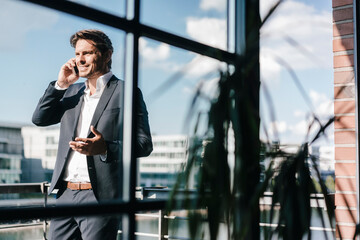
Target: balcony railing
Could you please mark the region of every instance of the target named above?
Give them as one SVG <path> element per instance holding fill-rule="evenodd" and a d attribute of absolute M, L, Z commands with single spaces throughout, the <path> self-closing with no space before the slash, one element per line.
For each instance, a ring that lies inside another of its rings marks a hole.
<path fill-rule="evenodd" d="M 8 184 L 0 184 L 0 194 L 19 193 L 40 193 L 44 196 L 40 199 L 16 199 L 16 201 L 13 199 L 9 201 L 4 200 L 0 200 L 0 209 L 5 208 L 21 206 L 21 207 L 28 206 L 42 206 L 46 207 L 55 205 L 55 198 L 48 198 L 48 189 L 49 185 L 46 181 L 41 183 L 30 183 Z M 166 211 L 160 209 L 160 211 L 149 213 L 140 213 L 136 214 L 137 218 L 157 219 L 158 225 L 157 233 L 134 232 L 135 236 L 142 236 L 154 239 L 164 240 L 165 239 L 189 239 L 183 236 L 169 236 L 169 220 L 181 220 L 188 221 L 187 217 L 168 215 Z M 138 187 L 136 190 L 136 198 L 140 200 L 151 199 L 167 199 L 172 189 L 166 188 Z M 5 224 L 0 226 L 0 230 L 43 225 L 43 239 L 46 240 L 48 222 L 45 218 L 44 220 L 28 223 Z M 326 206 L 323 194 L 313 194 L 311 197 L 311 208 L 322 208 L 326 211 Z M 259 204 L 262 206 L 270 206 L 272 203 L 272 193 L 267 191 L 261 199 Z M 314 231 L 330 232 L 331 233 L 335 232 L 334 228 L 328 228 L 312 226 L 309 230 Z M 264 223 L 260 223 L 260 226 L 265 228 L 269 227 L 273 228 L 277 227 L 277 224 Z M 121 234 L 121 230 L 119 230 L 119 234 Z M 196 191 L 193 191 L 187 193 L 191 193 Z"/>

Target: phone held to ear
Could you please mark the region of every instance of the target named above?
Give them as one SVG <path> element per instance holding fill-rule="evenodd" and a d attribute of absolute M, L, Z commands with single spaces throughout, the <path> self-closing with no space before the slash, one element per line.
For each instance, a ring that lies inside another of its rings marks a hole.
<path fill-rule="evenodd" d="M 79 72 L 77 66 L 75 65 L 73 69 L 73 72 L 76 74 L 74 75 L 79 75 Z"/>

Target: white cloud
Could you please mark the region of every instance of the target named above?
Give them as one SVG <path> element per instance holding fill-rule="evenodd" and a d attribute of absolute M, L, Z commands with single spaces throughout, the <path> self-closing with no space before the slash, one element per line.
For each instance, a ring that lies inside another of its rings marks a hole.
<path fill-rule="evenodd" d="M 170 47 L 169 45 L 164 43 L 160 43 L 157 47 L 151 47 L 149 46 L 147 41 L 143 38 L 140 38 L 139 43 L 139 51 L 142 57 L 144 57 L 144 59 L 151 62 L 158 61 L 162 61 L 168 59 L 170 55 Z"/>
<path fill-rule="evenodd" d="M 189 17 L 186 21 L 186 32 L 191 38 L 195 40 L 211 46 L 216 47 L 223 49 L 226 49 L 226 20 L 218 18 L 211 18 L 207 17 L 201 18 Z"/>
<path fill-rule="evenodd" d="M 300 70 L 318 68 L 331 68 L 332 64 L 332 19 L 331 12 L 322 12 L 318 11 L 313 7 L 302 2 L 291 0 L 287 0 L 282 3 L 261 30 L 261 42 L 262 54 L 266 54 L 269 58 L 274 55 L 274 59 L 280 57 L 295 70 Z M 272 5 L 274 1 L 262 0 L 261 3 L 263 15 Z M 273 71 L 269 73 L 270 68 L 264 68 L 263 76 L 276 76 Z M 295 43 L 290 40 L 285 40 L 289 38 L 295 39 Z M 278 68 L 276 71 L 280 71 Z M 301 46 L 300 48 L 297 43 Z"/>
<path fill-rule="evenodd" d="M 33 30 L 48 29 L 54 26 L 57 21 L 59 16 L 56 12 L 47 10 L 38 6 L 18 1 L 3 0 L 1 1 L 0 16 L 0 30 L 1 34 L 0 43 L 0 50 L 16 50 L 21 49 L 26 39 L 27 34 Z M 13 14 L 18 13 L 20 14 Z"/>
<path fill-rule="evenodd" d="M 317 134 L 320 128 L 319 122 L 314 122 L 313 116 L 310 112 L 306 113 L 302 110 L 294 110 L 293 114 L 298 120 L 297 122 L 290 124 L 288 122 L 286 130 L 282 132 L 278 131 L 282 143 L 295 143 L 299 144 L 303 142 L 308 133 L 309 135 L 309 141 Z M 324 94 L 318 92 L 314 90 L 309 90 L 309 96 L 311 101 L 314 108 L 314 111 L 319 121 L 324 125 L 333 115 L 333 101 Z M 333 124 L 327 128 L 325 132 L 328 140 L 325 144 L 329 144 L 334 137 Z M 318 140 L 321 141 L 325 141 L 325 138 Z M 309 133 L 309 128 L 312 123 L 312 125 Z"/>
<path fill-rule="evenodd" d="M 328 97 L 325 94 L 321 93 L 318 92 L 312 89 L 311 89 L 309 93 L 310 98 L 314 104 L 318 104 L 318 103 L 326 101 L 325 102 L 329 101 Z"/>
<path fill-rule="evenodd" d="M 299 120 L 298 122 L 293 123 L 289 123 L 283 120 L 272 122 L 269 125 L 265 126 L 268 134 L 269 140 L 279 140 L 283 144 L 301 144 L 305 142 L 313 139 L 318 132 L 320 128 L 319 123 L 314 123 L 312 118 L 308 118 Z M 324 140 L 327 146 L 334 138 L 333 124 L 326 129 L 326 138 L 322 137 L 318 139 L 316 143 L 323 142 L 324 144 Z M 264 139 L 264 132 L 261 132 L 261 138 Z M 325 124 L 326 120 L 322 120 L 321 123 Z M 310 125 L 312 127 L 309 129 Z"/>
<path fill-rule="evenodd" d="M 288 124 L 284 121 L 275 121 L 270 124 L 269 131 L 270 135 L 274 135 L 275 133 L 282 134 L 280 133 L 285 133 L 288 129 Z"/>
<path fill-rule="evenodd" d="M 226 49 L 226 23 L 225 19 L 215 18 L 198 18 L 188 17 L 186 23 L 186 29 L 187 33 L 191 38 L 195 40 L 211 46 L 216 47 L 223 49 Z M 214 71 L 224 70 L 225 64 L 218 61 L 214 59 L 200 55 L 196 55 L 188 64 L 189 68 L 186 69 L 186 75 L 193 77 L 199 77 Z"/>
<path fill-rule="evenodd" d="M 279 120 L 266 125 L 270 139 L 277 140 L 276 137 L 280 138 L 279 140 L 283 143 L 295 144 L 299 144 L 303 143 L 306 139 L 306 136 L 309 135 L 309 138 L 307 140 L 311 140 L 318 132 L 320 128 L 319 122 L 314 121 L 314 117 L 311 112 L 306 112 L 299 109 L 293 110 L 294 121 L 290 122 L 287 120 Z M 309 96 L 313 106 L 316 116 L 323 126 L 333 115 L 333 101 L 323 93 L 318 92 L 314 90 L 309 90 Z M 334 139 L 334 133 L 333 124 L 328 126 L 325 132 L 327 138 L 322 138 L 316 141 L 321 143 L 327 145 Z M 310 125 L 311 129 L 309 130 Z"/>
<path fill-rule="evenodd" d="M 292 139 L 292 142 L 295 142 L 300 143 L 305 140 L 306 135 L 309 133 L 309 138 L 308 140 L 312 140 L 319 131 L 320 127 L 319 123 L 315 122 L 311 127 L 310 132 L 309 132 L 309 128 L 312 123 L 312 119 L 310 118 L 308 119 L 302 120 L 295 124 L 289 127 L 290 135 L 289 133 L 288 139 Z M 318 142 L 324 142 L 325 140 L 326 144 L 329 144 L 334 138 L 334 133 L 333 124 L 329 126 L 325 129 L 326 139 L 323 135 L 322 137 L 316 141 Z M 325 124 L 327 120 L 320 120 L 321 124 Z"/>
<path fill-rule="evenodd" d="M 200 4 L 200 8 L 203 10 L 207 11 L 210 10 L 216 10 L 220 12 L 224 12 L 226 9 L 227 4 L 226 0 L 201 0 Z"/>
<path fill-rule="evenodd" d="M 150 68 L 159 69 L 163 71 L 172 73 L 173 72 L 181 71 L 182 66 L 179 64 L 170 60 L 171 52 L 170 47 L 168 44 L 162 43 L 155 45 L 150 46 L 149 41 L 143 38 L 139 38 L 139 52 L 142 58 L 141 65 L 143 67 Z"/>
<path fill-rule="evenodd" d="M 215 97 L 218 92 L 218 90 L 217 86 L 219 82 L 219 78 L 213 78 L 211 79 L 204 79 L 201 81 L 199 81 L 195 87 L 191 87 L 189 86 L 184 88 L 183 90 L 184 92 L 189 94 L 189 93 L 193 95 L 199 90 L 199 91 L 202 96 L 206 96 L 207 98 L 212 99 Z"/>
<path fill-rule="evenodd" d="M 306 115 L 306 113 L 304 111 L 300 110 L 295 110 L 293 115 L 296 117 L 305 117 Z"/>
<path fill-rule="evenodd" d="M 266 81 L 267 83 L 267 80 L 275 80 L 275 81 L 280 78 L 279 77 L 282 67 L 279 63 L 275 61 L 275 60 L 271 55 L 266 53 L 269 49 L 265 47 L 264 47 L 260 49 L 260 60 L 261 64 L 260 65 L 261 79 Z"/>
<path fill-rule="evenodd" d="M 264 141 L 268 140 L 273 141 L 282 141 L 284 135 L 287 135 L 289 131 L 289 127 L 290 127 L 286 121 L 276 121 L 272 122 L 268 123 L 270 124 L 266 124 L 265 128 L 267 130 L 264 130 L 264 128 L 263 127 L 260 134 L 260 138 L 264 140 Z M 268 139 L 265 140 L 265 133 L 264 131 L 266 131 Z"/>
<path fill-rule="evenodd" d="M 202 94 L 203 94 L 211 98 L 215 97 L 216 94 L 218 89 L 217 87 L 219 82 L 219 78 L 211 78 L 213 79 L 203 81 L 202 83 L 201 90 Z"/>
<path fill-rule="evenodd" d="M 169 59 L 170 55 L 170 49 L 169 45 L 162 43 L 154 47 L 150 47 L 146 39 L 141 38 L 139 43 L 140 55 L 143 57 L 144 61 L 142 62 L 143 66 L 160 69 L 167 72 L 172 72 L 183 71 L 184 75 L 189 77 L 196 78 L 201 77 L 207 74 L 219 71 L 220 69 L 224 70 L 226 65 L 223 63 L 211 58 L 196 54 L 193 54 L 194 56 L 190 62 L 182 64 L 176 63 Z"/>
<path fill-rule="evenodd" d="M 320 93 L 312 89 L 311 88 L 308 94 L 308 95 L 312 104 L 313 108 L 312 110 L 320 120 L 326 120 L 330 119 L 333 115 L 334 104 L 332 100 L 327 96 L 323 93 Z M 311 112 L 305 113 L 305 110 L 295 109 L 292 115 L 298 118 L 303 118 L 307 116 L 311 116 L 312 114 Z"/>
<path fill-rule="evenodd" d="M 221 69 L 224 70 L 225 68 L 225 64 L 214 59 L 200 55 L 196 55 L 191 61 L 189 64 L 188 62 L 189 68 L 186 69 L 184 73 L 189 76 L 194 77 L 200 77 L 212 72 L 220 71 Z"/>
<path fill-rule="evenodd" d="M 279 0 L 260 0 L 260 15 L 262 19 L 265 17 L 265 16 L 269 11 L 278 1 Z"/>
<path fill-rule="evenodd" d="M 334 105 L 332 100 L 328 98 L 325 94 L 321 93 L 318 92 L 314 90 L 310 90 L 310 91 L 309 95 L 315 109 L 314 110 L 317 116 L 322 119 L 327 119 L 334 115 L 333 114 Z"/>
<path fill-rule="evenodd" d="M 293 125 L 289 126 L 289 130 L 293 133 L 292 134 L 299 136 L 303 136 L 305 137 L 308 132 L 309 128 L 309 126 L 311 123 L 310 119 L 308 120 L 302 120 L 297 123 Z M 312 134 L 313 133 L 315 129 L 313 127 L 311 130 Z"/>
<path fill-rule="evenodd" d="M 224 70 L 225 64 L 211 58 L 196 54 L 190 62 L 182 64 L 176 63 L 170 59 L 170 49 L 169 45 L 162 43 L 157 46 L 149 46 L 148 41 L 141 37 L 139 45 L 140 53 L 144 60 L 143 66 L 158 68 L 168 72 L 184 71 L 184 74 L 190 77 L 200 77 L 212 72 L 215 72 L 221 69 Z M 186 31 L 190 38 L 208 45 L 219 48 L 226 49 L 226 20 L 218 18 L 198 18 L 190 17 L 186 19 Z"/>

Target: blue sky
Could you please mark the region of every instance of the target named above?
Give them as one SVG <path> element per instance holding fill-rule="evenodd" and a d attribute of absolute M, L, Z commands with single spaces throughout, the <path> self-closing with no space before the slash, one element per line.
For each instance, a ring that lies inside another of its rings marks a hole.
<path fill-rule="evenodd" d="M 332 111 L 333 85 L 331 37 L 332 26 L 331 13 L 331 2 L 324 0 L 311 1 L 307 0 L 289 0 L 284 3 L 266 25 L 262 31 L 261 53 L 262 81 L 272 95 L 277 119 L 269 119 L 267 100 L 263 97 L 261 108 L 263 120 L 271 135 L 275 138 L 273 126 L 277 126 L 281 141 L 295 142 L 304 137 L 304 127 L 309 119 L 309 110 L 290 77 L 276 58 L 281 57 L 296 71 L 318 114 L 325 120 Z M 113 58 L 113 73 L 119 77 L 123 77 L 124 34 L 111 28 L 34 5 L 15 0 L 3 0 L 0 15 L 2 36 L 0 40 L 0 61 L 2 76 L 2 101 L 0 101 L 0 121 L 26 123 L 30 123 L 33 110 L 49 82 L 56 79 L 60 66 L 73 56 L 74 51 L 69 44 L 69 36 L 79 29 L 90 28 L 101 29 L 109 35 L 113 42 L 115 50 Z M 157 134 L 184 134 L 185 117 L 195 89 L 201 81 L 204 86 L 204 92 L 208 94 L 216 82 L 217 69 L 224 67 L 221 63 L 168 45 L 143 38 L 140 42 L 140 85 L 147 103 L 152 131 Z M 158 0 L 154 1 L 144 0 L 142 5 L 141 19 L 143 23 L 220 48 L 226 48 L 225 0 L 188 0 L 178 1 Z M 104 10 L 124 16 L 124 5 L 122 1 L 84 1 L 79 1 L 96 7 L 100 6 Z M 170 89 L 154 95 L 154 91 L 173 75 L 187 66 L 192 66 Z M 300 51 L 284 40 L 288 35 L 303 46 Z M 261 13 L 265 12 L 272 0 L 263 0 L 261 6 Z"/>
<path fill-rule="evenodd" d="M 262 76 L 263 87 L 266 86 L 271 94 L 275 107 L 276 117 L 275 122 L 268 117 L 266 103 L 264 97 L 262 103 L 263 123 L 265 123 L 271 134 L 272 130 L 272 126 L 277 126 L 277 130 L 281 140 L 297 143 L 305 140 L 306 129 L 310 121 L 312 121 L 311 113 L 314 112 L 324 123 L 333 113 L 333 100 L 332 39 L 332 27 L 331 6 L 330 2 L 324 0 L 314 1 L 305 1 L 285 1 L 274 15 L 262 30 L 261 58 Z M 283 64 L 276 61 L 277 58 L 280 58 L 295 71 L 308 96 L 312 103 L 312 107 L 308 106 L 293 81 Z M 333 140 L 333 129 L 331 126 L 329 133 L 329 139 L 320 144 L 332 145 Z M 285 39 L 290 38 L 302 46 L 294 46 Z M 265 3 L 262 7 L 266 8 Z"/>

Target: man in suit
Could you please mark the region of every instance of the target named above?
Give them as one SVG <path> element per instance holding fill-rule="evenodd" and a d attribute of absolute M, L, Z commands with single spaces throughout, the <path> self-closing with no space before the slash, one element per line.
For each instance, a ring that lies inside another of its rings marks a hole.
<path fill-rule="evenodd" d="M 61 123 L 57 158 L 49 192 L 58 189 L 57 198 L 57 204 L 84 204 L 119 199 L 122 191 L 122 144 L 124 107 L 123 103 L 124 91 L 124 82 L 116 78 L 111 72 L 111 60 L 113 49 L 110 39 L 102 32 L 98 30 L 82 30 L 71 36 L 70 43 L 75 49 L 75 57 L 68 60 L 60 69 L 57 81 L 51 82 L 39 102 L 33 115 L 32 122 L 38 126 L 48 126 L 54 124 Z M 96 217 L 68 217 L 52 219 L 49 234 L 51 239 L 92 239 L 116 239 L 119 222 L 116 217 L 108 216 L 98 216 Z M 139 88 L 136 93 L 138 100 L 136 119 L 137 117 L 137 157 L 148 156 L 152 150 L 152 143 L 148 121 L 148 114 Z M 85 83 L 76 83 L 80 77 L 86 78 Z"/>

